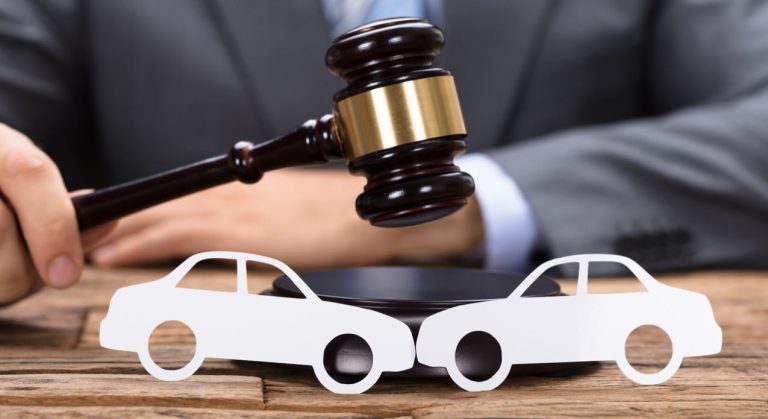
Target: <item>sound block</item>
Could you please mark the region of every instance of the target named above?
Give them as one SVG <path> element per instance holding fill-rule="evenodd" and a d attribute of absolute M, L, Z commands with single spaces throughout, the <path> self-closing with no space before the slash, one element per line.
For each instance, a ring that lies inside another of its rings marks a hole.
<path fill-rule="evenodd" d="M 423 267 L 365 267 L 303 272 L 300 275 L 309 287 L 323 300 L 367 308 L 389 315 L 402 321 L 409 327 L 415 339 L 422 321 L 429 316 L 442 310 L 459 305 L 507 297 L 525 279 L 522 275 L 474 269 Z M 325 366 L 332 375 L 353 377 L 367 373 L 372 361 L 370 352 L 365 344 L 355 339 L 338 340 L 325 353 Z M 457 362 L 460 369 L 465 375 L 479 380 L 494 373 L 500 362 L 500 354 L 495 343 L 478 338 L 462 342 L 461 347 L 457 348 Z M 560 363 L 556 364 L 517 365 L 512 368 L 511 375 L 566 374 L 575 371 L 585 364 Z M 524 297 L 546 297 L 560 294 L 560 285 L 552 279 L 541 277 L 524 293 Z M 303 298 L 301 293 L 286 276 L 279 276 L 273 283 L 273 289 L 263 294 L 285 297 Z M 426 366 L 416 362 L 412 369 L 387 375 L 406 377 L 438 377 L 447 376 L 445 369 Z M 525 319 L 498 319 L 502 321 L 525 321 Z"/>

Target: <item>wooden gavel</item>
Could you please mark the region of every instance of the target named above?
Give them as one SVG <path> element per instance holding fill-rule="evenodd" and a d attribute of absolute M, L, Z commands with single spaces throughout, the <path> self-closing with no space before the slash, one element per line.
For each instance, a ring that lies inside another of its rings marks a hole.
<path fill-rule="evenodd" d="M 237 142 L 228 153 L 149 177 L 99 190 L 73 198 L 80 230 L 84 230 L 166 201 L 235 180 L 246 183 L 255 183 L 268 171 L 288 167 L 321 163 L 344 158 L 351 174 L 367 176 L 367 184 L 355 202 L 358 214 L 375 226 L 396 227 L 423 223 L 443 217 L 462 207 L 474 191 L 474 180 L 455 165 L 452 159 L 466 149 L 466 131 L 453 79 L 449 72 L 432 66 L 444 42 L 442 31 L 425 20 L 412 18 L 397 18 L 376 21 L 348 32 L 335 39 L 326 54 L 326 67 L 347 82 L 347 86 L 335 94 L 333 114 L 305 122 L 295 131 L 263 143 Z"/>

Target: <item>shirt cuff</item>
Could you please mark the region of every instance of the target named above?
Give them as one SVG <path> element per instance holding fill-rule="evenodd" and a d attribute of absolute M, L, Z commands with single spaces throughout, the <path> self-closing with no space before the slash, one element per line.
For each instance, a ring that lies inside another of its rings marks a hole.
<path fill-rule="evenodd" d="M 529 260 L 535 244 L 537 232 L 534 216 L 528 203 L 515 181 L 501 166 L 488 156 L 482 153 L 474 153 L 457 157 L 455 161 L 458 166 L 473 177 L 475 182 L 475 195 L 478 201 L 484 225 L 485 241 L 483 245 L 485 269 L 517 272 L 529 271 Z"/>

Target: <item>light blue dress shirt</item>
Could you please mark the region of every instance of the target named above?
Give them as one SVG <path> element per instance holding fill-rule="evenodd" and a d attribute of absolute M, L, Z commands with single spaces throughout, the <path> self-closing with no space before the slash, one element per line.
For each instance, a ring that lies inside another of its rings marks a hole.
<path fill-rule="evenodd" d="M 473 153 L 456 158 L 456 164 L 473 177 L 476 185 L 475 195 L 478 201 L 484 224 L 485 240 L 481 250 L 484 258 L 484 264 L 487 269 L 518 272 L 523 272 L 529 270 L 529 262 L 537 237 L 536 223 L 531 209 L 525 197 L 514 180 L 501 166 L 484 153 Z M 442 18 L 442 5 L 440 0 L 324 0 L 323 5 L 327 22 L 334 37 L 352 28 L 377 19 L 406 16 L 425 17 L 439 25 Z"/>
<path fill-rule="evenodd" d="M 529 262 L 537 237 L 536 223 L 531 209 L 525 197 L 512 177 L 507 174 L 501 166 L 484 153 L 472 153 L 456 158 L 456 163 L 462 170 L 468 173 L 474 178 L 476 186 L 475 195 L 478 201 L 484 225 L 485 241 L 483 249 L 484 265 L 487 269 L 517 272 L 525 272 L 529 270 Z"/>
<path fill-rule="evenodd" d="M 442 20 L 442 0 L 323 0 L 323 8 L 327 22 L 330 28 L 331 35 L 335 37 L 353 28 L 375 20 L 392 17 L 418 17 L 425 18 L 437 24 Z"/>

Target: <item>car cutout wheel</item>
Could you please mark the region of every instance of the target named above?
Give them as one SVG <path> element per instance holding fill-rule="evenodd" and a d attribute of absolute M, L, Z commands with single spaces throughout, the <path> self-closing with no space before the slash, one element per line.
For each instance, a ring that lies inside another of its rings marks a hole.
<path fill-rule="evenodd" d="M 204 357 L 198 349 L 199 347 L 198 337 L 190 327 L 181 321 L 192 333 L 195 337 L 195 352 L 191 360 L 184 366 L 178 369 L 166 369 L 161 367 L 153 360 L 149 350 L 150 342 L 150 338 L 156 329 L 166 322 L 161 322 L 152 328 L 146 339 L 146 345 L 138 353 L 139 359 L 142 365 L 148 373 L 159 380 L 168 381 L 179 381 L 188 378 L 196 372 L 202 364 Z"/>
<path fill-rule="evenodd" d="M 676 347 L 675 342 L 666 330 L 660 326 L 655 326 L 666 334 L 672 346 L 672 352 L 669 360 L 666 366 L 660 371 L 653 373 L 646 373 L 639 371 L 631 365 L 627 358 L 626 347 L 627 342 L 632 334 L 642 326 L 642 325 L 633 329 L 627 334 L 625 339 L 622 341 L 623 347 L 621 351 L 621 356 L 616 362 L 621 372 L 629 379 L 638 384 L 645 385 L 650 385 L 659 384 L 671 378 L 678 370 L 682 362 L 682 357 Z"/>
<path fill-rule="evenodd" d="M 504 354 L 503 348 L 496 338 L 490 333 L 483 331 L 473 331 L 466 334 L 458 340 L 454 348 L 454 358 L 452 363 L 446 367 L 447 372 L 456 385 L 467 391 L 485 391 L 492 390 L 499 386 L 507 377 L 511 369 L 512 365 Z M 487 378 L 483 377 L 478 381 L 466 376 L 461 370 L 460 366 L 456 359 L 476 356 L 479 354 L 465 354 L 459 353 L 467 346 L 476 346 L 479 344 L 483 345 L 486 349 L 491 348 L 492 351 L 494 347 L 498 348 L 499 355 L 498 366 L 494 373 Z"/>
<path fill-rule="evenodd" d="M 323 348 L 313 365 L 313 370 L 319 382 L 327 389 L 333 392 L 341 394 L 358 394 L 364 392 L 372 387 L 378 380 L 381 374 L 381 370 L 378 366 L 377 359 L 373 350 L 365 339 L 358 335 L 352 334 L 342 334 L 330 340 Z M 340 344 L 345 341 L 355 341 L 357 348 L 361 346 L 370 352 L 372 360 L 369 371 L 362 378 L 357 379 L 353 376 L 346 376 L 342 377 L 335 374 L 335 377 L 331 375 L 329 362 L 331 362 L 330 357 L 337 353 L 341 349 Z"/>

